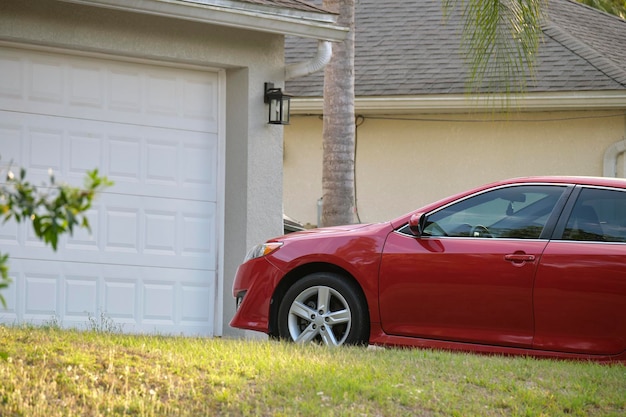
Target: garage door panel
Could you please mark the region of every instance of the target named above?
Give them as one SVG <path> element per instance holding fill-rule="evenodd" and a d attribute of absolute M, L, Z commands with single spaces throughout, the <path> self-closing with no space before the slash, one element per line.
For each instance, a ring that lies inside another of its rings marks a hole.
<path fill-rule="evenodd" d="M 102 120 L 135 125 L 146 125 L 217 133 L 218 129 L 218 91 L 219 81 L 216 73 L 137 64 L 110 60 L 30 51 L 27 55 L 20 49 L 2 48 L 0 52 L 0 69 L 3 75 L 0 85 L 0 108 L 5 109 L 9 107 L 22 112 L 60 116 L 70 113 L 76 118 L 91 120 Z"/>
<path fill-rule="evenodd" d="M 104 215 L 102 206 L 96 202 L 86 214 L 86 216 L 89 222 L 89 230 L 82 228 L 75 228 L 71 235 L 63 235 L 59 241 L 59 247 L 65 250 L 75 251 L 80 253 L 91 252 L 97 252 L 101 250 L 98 238 L 102 233 L 101 229 L 102 221 Z"/>
<path fill-rule="evenodd" d="M 5 165 L 9 160 L 13 161 L 13 165 L 25 168 L 28 173 L 28 179 L 36 185 L 47 180 L 51 169 L 57 177 L 63 175 L 63 181 L 81 185 L 87 165 L 91 169 L 102 166 L 101 142 L 105 137 L 101 129 L 94 128 L 90 129 L 71 128 L 72 123 L 66 119 L 37 115 L 17 113 L 0 109 L 0 131 L 6 134 L 0 140 L 2 156 Z M 75 152 L 82 150 L 87 150 L 82 158 Z M 73 155 L 71 149 L 75 149 Z M 89 145 L 88 149 L 85 144 Z"/>
<path fill-rule="evenodd" d="M 107 173 L 109 177 L 117 182 L 122 182 L 139 183 L 141 180 L 141 149 L 142 139 L 139 137 L 134 137 L 111 135 L 107 143 L 107 153 L 111 155 L 116 155 L 116 158 L 108 158 Z"/>
<path fill-rule="evenodd" d="M 65 280 L 65 284 L 63 290 L 63 302 L 65 306 L 64 319 L 76 322 L 84 322 L 88 319 L 97 317 L 97 312 L 99 311 L 98 294 L 98 285 L 99 277 L 94 273 L 85 272 L 78 274 L 68 274 Z"/>
<path fill-rule="evenodd" d="M 12 102 L 22 99 L 24 92 L 23 80 L 24 78 L 24 71 L 23 60 L 20 55 L 14 52 L 4 51 L 0 51 L 0 74 L 3 74 L 0 78 L 0 99 L 3 98 Z"/>
<path fill-rule="evenodd" d="M 107 136 L 101 130 L 93 129 L 80 130 L 72 129 L 63 134 L 67 136 L 61 146 L 62 149 L 68 148 L 64 156 L 67 162 L 65 165 L 65 171 L 75 179 L 84 177 L 86 171 L 98 168 L 101 172 L 104 164 L 104 146 L 107 142 Z M 58 174 L 66 174 L 57 170 Z"/>
<path fill-rule="evenodd" d="M 147 267 L 125 267 L 100 264 L 69 264 L 47 261 L 12 262 L 12 276 L 19 284 L 2 293 L 7 300 L 8 308 L 0 311 L 0 318 L 4 321 L 26 321 L 33 324 L 47 324 L 55 322 L 65 327 L 88 328 L 95 326 L 113 326 L 129 332 L 154 332 L 180 334 L 212 333 L 212 306 L 215 300 L 215 277 L 205 271 Z M 18 303 L 16 299 L 23 299 L 25 303 Z"/>
<path fill-rule="evenodd" d="M 90 325 L 103 314 L 127 331 L 213 335 L 217 281 L 219 218 L 222 185 L 218 184 L 220 166 L 219 99 L 221 77 L 215 72 L 0 47 L 0 167 L 11 162 L 27 170 L 29 181 L 34 184 L 47 183 L 52 169 L 56 180 L 82 187 L 86 171 L 96 168 L 116 183 L 99 195 L 88 213 L 92 233 L 77 228 L 72 236 L 62 235 L 55 253 L 35 236 L 30 224 L 7 223 L 0 228 L 1 251 L 10 253 L 10 273 L 15 282 L 3 292 L 9 308 L 0 312 L 1 321 L 41 323 L 57 320 L 64 326 L 83 327 Z"/>
<path fill-rule="evenodd" d="M 123 252 L 133 255 L 133 259 L 137 259 L 136 255 L 140 253 L 142 244 L 140 240 L 141 232 L 140 215 L 140 211 L 134 204 L 129 207 L 123 205 L 117 206 L 108 204 L 105 208 L 105 222 L 101 225 L 100 230 L 104 230 L 104 250 L 107 252 Z M 138 198 L 125 198 L 125 200 L 138 200 Z"/>
<path fill-rule="evenodd" d="M 147 112 L 156 115 L 177 117 L 179 113 L 179 109 L 183 105 L 182 96 L 178 94 L 178 82 L 177 77 L 173 74 L 158 74 L 148 74 L 146 78 L 148 95 L 146 97 L 146 105 L 145 107 Z"/>
<path fill-rule="evenodd" d="M 217 135 L 201 135 L 191 132 L 176 133 L 176 142 L 170 139 L 172 135 L 168 132 L 154 132 L 145 142 L 145 151 L 143 156 L 145 161 L 144 183 L 147 188 L 145 193 L 149 195 L 158 195 L 163 196 L 163 188 L 166 187 L 167 196 L 208 201 L 216 201 L 217 191 L 217 181 L 215 167 L 218 161 Z"/>
<path fill-rule="evenodd" d="M 45 245 L 41 240 L 36 237 L 32 229 L 32 224 L 28 222 L 17 224 L 13 219 L 0 225 L 0 252 L 5 253 L 9 252 L 12 258 L 18 257 L 26 257 L 20 255 L 27 255 L 36 256 L 37 249 L 44 249 Z M 50 249 L 45 250 L 50 251 Z"/>
<path fill-rule="evenodd" d="M 164 139 L 160 140 L 152 139 L 146 140 L 146 182 L 149 184 L 155 184 L 161 186 L 175 187 L 177 183 L 178 172 L 178 168 L 180 161 L 180 157 L 178 154 L 178 145 L 177 141 Z"/>
<path fill-rule="evenodd" d="M 177 243 L 177 214 L 176 210 L 168 211 L 160 209 L 158 210 L 145 210 L 145 234 L 144 238 L 145 244 L 145 253 L 162 256 L 176 256 Z"/>
<path fill-rule="evenodd" d="M 207 97 L 219 98 L 218 89 L 218 83 L 212 80 L 208 83 L 205 79 L 195 78 L 188 78 L 182 81 L 182 102 L 180 106 L 187 120 L 193 119 L 201 121 L 206 119 L 210 120 L 210 125 L 215 128 L 210 131 L 214 132 L 218 130 L 216 129 L 218 121 L 217 116 L 219 112 L 217 100 L 207 100 Z"/>
<path fill-rule="evenodd" d="M 129 325 L 135 325 L 139 320 L 139 312 L 138 308 L 139 302 L 139 281 L 130 276 L 123 278 L 112 278 L 108 276 L 104 278 L 104 288 L 103 311 L 118 323 Z"/>
<path fill-rule="evenodd" d="M 58 172 L 62 171 L 63 163 L 62 157 L 63 155 L 63 142 L 64 133 L 62 129 L 56 128 L 37 127 L 33 126 L 29 130 L 27 145 L 29 150 L 27 153 L 28 158 L 26 164 L 29 172 L 47 173 L 51 170 Z"/>
<path fill-rule="evenodd" d="M 207 167 L 217 164 L 218 156 L 217 137 L 213 136 L 210 140 L 201 142 L 195 141 L 189 141 L 182 144 L 182 155 L 184 163 L 182 168 L 181 177 L 181 183 L 184 188 L 195 189 L 199 187 L 207 191 L 208 195 L 215 194 L 217 187 L 217 179 L 214 171 L 207 169 Z"/>
<path fill-rule="evenodd" d="M 100 68 L 96 62 L 74 62 L 71 67 L 71 71 L 68 78 L 70 83 L 68 94 L 69 105 L 78 108 L 85 108 L 102 109 L 105 105 L 105 98 L 103 82 L 106 73 Z"/>
<path fill-rule="evenodd" d="M 10 120 L 6 120 L 0 119 L 0 167 L 7 167 L 12 160 L 15 164 L 20 163 L 23 159 L 24 151 L 23 153 L 22 131 L 22 127 L 21 125 Z"/>
<path fill-rule="evenodd" d="M 175 284 L 173 281 L 167 282 L 153 282 L 149 281 L 143 283 L 143 317 L 144 321 L 159 321 L 159 324 L 174 324 L 175 319 L 174 314 L 174 308 Z"/>
<path fill-rule="evenodd" d="M 205 269 L 215 271 L 217 252 L 215 236 L 216 230 L 216 204 L 209 202 L 186 202 L 182 208 L 176 200 L 142 197 L 133 197 L 114 195 L 102 195 L 94 207 L 88 214 L 91 232 L 84 229 L 76 229 L 72 235 L 64 235 L 59 239 L 58 251 L 54 252 L 36 237 L 29 222 L 17 225 L 12 220 L 1 228 L 0 241 L 3 245 L 2 251 L 9 251 L 12 258 L 27 259 L 31 258 L 69 262 L 110 262 L 138 266 L 147 265 L 177 268 Z M 142 207 L 159 207 L 156 209 L 147 209 Z"/>
<path fill-rule="evenodd" d="M 43 104 L 62 105 L 64 101 L 65 81 L 63 64 L 59 60 L 49 59 L 44 54 L 31 59 L 25 67 L 27 97 L 30 103 L 34 103 L 38 102 Z"/>
<path fill-rule="evenodd" d="M 104 172 L 116 184 L 115 191 L 122 194 L 140 193 L 144 195 L 157 195 L 166 197 L 210 201 L 217 201 L 217 180 L 215 168 L 218 162 L 217 136 L 190 132 L 147 131 L 143 137 L 114 135 L 105 140 L 107 168 Z M 141 184 L 139 191 L 136 184 Z"/>
<path fill-rule="evenodd" d="M 190 326 L 198 326 L 207 321 L 212 315 L 211 308 L 213 304 L 207 300 L 215 300 L 214 286 L 209 286 L 197 277 L 195 280 L 190 280 L 181 284 L 181 296 L 182 300 L 181 317 L 181 323 Z"/>
<path fill-rule="evenodd" d="M 132 315 L 138 316 L 139 320 L 132 322 L 126 322 L 125 327 L 133 326 L 135 331 L 150 332 L 156 329 L 166 329 L 171 333 L 184 333 L 186 328 L 205 326 L 212 316 L 211 309 L 207 307 L 213 304 L 215 297 L 215 279 L 204 271 L 170 269 L 166 268 L 137 267 L 125 271 L 115 270 L 109 270 L 105 282 L 108 287 L 107 296 L 104 301 L 105 310 L 113 317 L 120 317 L 122 323 Z M 135 277 L 127 277 L 130 271 Z M 126 297 L 118 297 L 126 293 Z"/>
<path fill-rule="evenodd" d="M 103 257 L 108 253 L 120 255 L 120 259 L 126 259 L 126 264 L 141 265 L 155 265 L 169 267 L 182 267 L 214 270 L 216 253 L 215 237 L 216 203 L 187 201 L 182 208 L 177 201 L 159 198 L 116 196 L 102 196 L 102 205 L 104 212 L 104 220 L 98 229 L 103 231 L 101 236 L 97 236 L 94 231 L 93 238 L 102 241 Z M 130 200 L 137 200 L 133 207 L 155 207 L 157 208 L 130 210 L 123 204 Z"/>
<path fill-rule="evenodd" d="M 25 306 L 24 319 L 28 321 L 49 319 L 59 311 L 58 298 L 54 295 L 58 292 L 57 277 L 50 274 L 41 274 L 33 273 L 31 274 L 26 274 L 24 278 L 25 282 Z"/>
<path fill-rule="evenodd" d="M 6 308 L 0 308 L 0 319 L 2 322 L 17 323 L 18 317 L 17 313 L 18 307 L 22 304 L 23 300 L 18 300 L 18 294 L 24 292 L 19 290 L 23 285 L 24 280 L 21 274 L 20 261 L 16 261 L 10 258 L 9 263 L 9 277 L 13 283 L 9 287 L 2 290 L 2 294 L 5 299 L 6 304 Z M 9 248 L 3 247 L 2 251 L 4 253 Z"/>
<path fill-rule="evenodd" d="M 61 308 L 60 300 L 61 290 L 58 274 L 58 268 L 39 262 L 23 263 L 25 268 L 22 272 L 24 285 L 23 290 L 23 296 L 25 301 L 24 306 L 23 316 L 25 320 L 50 320 Z"/>
<path fill-rule="evenodd" d="M 0 247 L 2 252 L 9 250 L 16 247 L 20 244 L 20 229 L 19 225 L 12 221 L 11 222 L 3 223 L 0 227 Z"/>
<path fill-rule="evenodd" d="M 73 185 L 83 185 L 85 171 L 97 168 L 102 175 L 107 175 L 116 185 L 109 191 L 121 194 L 154 196 L 205 201 L 217 201 L 218 136 L 210 133 L 183 131 L 146 127 L 135 127 L 91 121 L 77 121 L 71 124 L 66 120 L 48 116 L 17 114 L 0 110 L 0 129 L 8 135 L 2 138 L 1 162 L 5 167 L 11 160 L 15 166 L 27 168 L 29 180 L 38 185 L 47 180 L 51 169 L 57 178 Z"/>
<path fill-rule="evenodd" d="M 187 210 L 182 213 L 182 223 L 180 229 L 182 230 L 181 255 L 187 259 L 192 258 L 198 259 L 215 258 L 216 252 L 215 241 L 209 237 L 217 235 L 216 224 L 216 206 L 215 205 L 202 211 L 198 210 L 195 211 Z M 208 266 L 211 270 L 216 268 L 216 264 L 211 264 Z"/>

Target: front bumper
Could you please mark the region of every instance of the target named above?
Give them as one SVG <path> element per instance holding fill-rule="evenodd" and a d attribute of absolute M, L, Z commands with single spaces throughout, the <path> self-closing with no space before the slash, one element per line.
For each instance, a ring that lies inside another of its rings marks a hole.
<path fill-rule="evenodd" d="M 233 286 L 233 295 L 237 304 L 237 309 L 233 318 L 230 323 L 231 327 L 269 333 L 269 327 L 270 302 L 276 287 L 282 275 L 281 271 L 271 264 L 266 257 L 261 257 L 247 262 L 239 266 L 236 275 Z"/>

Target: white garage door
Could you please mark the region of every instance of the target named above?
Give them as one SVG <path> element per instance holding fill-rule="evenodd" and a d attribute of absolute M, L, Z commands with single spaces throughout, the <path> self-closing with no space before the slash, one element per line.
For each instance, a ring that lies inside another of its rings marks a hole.
<path fill-rule="evenodd" d="M 92 235 L 82 230 L 63 238 L 56 253 L 35 238 L 30 225 L 10 223 L 0 226 L 0 252 L 10 254 L 10 273 L 14 283 L 4 293 L 9 308 L 0 312 L 2 322 L 44 323 L 53 321 L 67 327 L 84 327 L 94 322 L 106 325 L 118 324 L 123 331 L 213 335 L 220 332 L 218 291 L 222 188 L 221 137 L 219 130 L 222 104 L 220 100 L 222 76 L 216 72 L 0 47 L 0 162 L 4 167 L 10 161 L 27 169 L 28 177 L 35 185 L 46 179 L 51 168 L 58 180 L 81 186 L 86 170 L 97 168 L 116 183 L 96 201 L 90 216 Z"/>

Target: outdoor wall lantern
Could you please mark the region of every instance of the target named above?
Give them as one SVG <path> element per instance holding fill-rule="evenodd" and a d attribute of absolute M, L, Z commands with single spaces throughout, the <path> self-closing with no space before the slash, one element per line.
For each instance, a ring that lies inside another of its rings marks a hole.
<path fill-rule="evenodd" d="M 269 104 L 269 113 L 268 124 L 277 124 L 288 125 L 290 116 L 290 100 L 292 96 L 284 92 L 279 88 L 275 88 L 273 83 L 266 82 L 265 87 L 264 102 Z"/>

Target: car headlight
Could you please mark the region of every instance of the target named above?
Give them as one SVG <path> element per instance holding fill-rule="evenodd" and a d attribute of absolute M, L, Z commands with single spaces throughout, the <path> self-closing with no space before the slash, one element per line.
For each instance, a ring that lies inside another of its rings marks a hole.
<path fill-rule="evenodd" d="M 248 251 L 244 260 L 244 263 L 250 260 L 260 257 L 265 256 L 271 253 L 280 248 L 283 244 L 283 242 L 269 242 L 257 245 Z"/>

